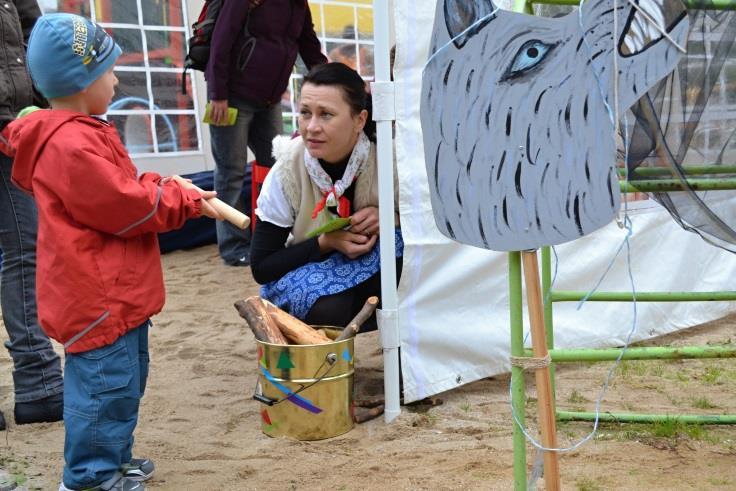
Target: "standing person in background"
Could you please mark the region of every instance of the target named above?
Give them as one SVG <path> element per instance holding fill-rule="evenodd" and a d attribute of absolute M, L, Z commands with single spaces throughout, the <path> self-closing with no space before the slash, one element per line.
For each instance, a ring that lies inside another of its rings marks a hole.
<path fill-rule="evenodd" d="M 0 291 L 3 320 L 9 339 L 5 344 L 14 362 L 13 376 L 15 392 L 15 424 L 58 421 L 63 418 L 63 382 L 59 358 L 37 321 L 35 280 L 36 258 L 37 211 L 33 199 L 16 187 L 10 179 L 13 160 L 0 152 L 0 248 L 2 252 L 2 266 Z M 32 28 L 41 13 L 35 0 L 7 0 L 0 5 L 0 132 L 25 107 L 34 103 L 34 93 L 30 77 L 26 70 L 24 49 Z M 5 419 L 0 411 L 0 430 L 5 429 Z"/>
<path fill-rule="evenodd" d="M 211 108 L 211 118 L 214 123 L 210 128 L 212 152 L 216 165 L 214 173 L 214 187 L 219 199 L 244 212 L 244 204 L 240 198 L 247 169 L 247 151 L 250 146 L 259 165 L 270 167 L 273 163 L 270 146 L 273 138 L 282 133 L 281 95 L 285 91 L 298 53 L 308 68 L 328 61 L 321 51 L 320 43 L 315 33 L 307 0 L 225 0 L 219 15 L 213 35 L 209 62 L 205 73 Z M 234 266 L 248 266 L 250 262 L 250 244 L 249 231 L 242 231 L 227 223 L 217 222 L 217 238 L 220 255 L 226 264 Z M 238 108 L 238 117 L 233 126 L 217 126 L 227 121 L 227 107 Z"/>

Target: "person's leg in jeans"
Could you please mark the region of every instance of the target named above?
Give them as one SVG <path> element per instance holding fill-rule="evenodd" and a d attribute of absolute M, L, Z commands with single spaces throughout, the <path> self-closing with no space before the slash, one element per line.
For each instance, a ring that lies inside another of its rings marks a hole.
<path fill-rule="evenodd" d="M 14 363 L 13 377 L 15 392 L 15 407 L 16 423 L 22 424 L 44 421 L 56 421 L 61 419 L 63 407 L 63 383 L 60 361 L 48 338 L 37 322 L 35 285 L 37 214 L 34 200 L 15 186 L 10 179 L 12 160 L 0 153 L 0 248 L 2 252 L 2 266 L 0 291 L 3 320 L 9 339 L 5 344 Z"/>
<path fill-rule="evenodd" d="M 65 422 L 65 432 L 63 485 L 69 489 L 83 489 L 122 478 L 121 468 L 130 458 L 133 435 L 138 419 L 139 404 L 143 389 L 143 373 L 147 373 L 147 363 L 142 367 L 140 351 L 143 337 L 147 338 L 148 326 L 148 322 L 130 331 L 110 345 L 82 353 L 67 354 L 65 366 L 64 414 Z"/>
<path fill-rule="evenodd" d="M 251 106 L 243 101 L 231 99 L 228 106 L 238 108 L 238 116 L 235 124 L 231 126 L 220 126 L 210 125 L 211 144 L 213 156 L 216 166 L 214 172 L 214 189 L 217 193 L 219 199 L 242 212 L 246 212 L 241 197 L 244 179 L 247 171 L 247 151 L 249 139 L 249 132 L 254 116 Z M 225 221 L 216 221 L 216 228 L 218 245 L 220 256 L 226 264 L 249 266 L 250 229 L 242 230 Z"/>

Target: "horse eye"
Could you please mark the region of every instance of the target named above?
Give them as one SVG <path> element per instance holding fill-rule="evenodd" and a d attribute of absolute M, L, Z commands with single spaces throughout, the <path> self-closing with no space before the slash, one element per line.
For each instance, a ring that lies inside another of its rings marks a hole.
<path fill-rule="evenodd" d="M 538 40 L 529 40 L 520 47 L 513 60 L 506 72 L 503 78 L 505 80 L 517 77 L 530 70 L 541 63 L 546 57 L 549 52 L 556 44 L 548 44 Z"/>

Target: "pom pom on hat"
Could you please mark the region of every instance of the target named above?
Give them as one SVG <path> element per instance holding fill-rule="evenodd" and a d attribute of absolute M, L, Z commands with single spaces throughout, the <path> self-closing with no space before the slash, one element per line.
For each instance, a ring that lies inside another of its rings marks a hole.
<path fill-rule="evenodd" d="M 42 95 L 48 99 L 69 96 L 80 92 L 91 84 L 113 66 L 115 62 L 122 52 L 120 48 L 101 26 L 81 16 L 62 13 L 46 14 L 38 19 L 31 33 L 27 54 L 27 59 L 29 71 L 35 85 Z"/>

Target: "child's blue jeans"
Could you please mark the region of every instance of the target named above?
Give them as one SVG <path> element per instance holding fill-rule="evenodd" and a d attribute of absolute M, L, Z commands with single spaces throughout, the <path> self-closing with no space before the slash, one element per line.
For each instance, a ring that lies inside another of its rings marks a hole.
<path fill-rule="evenodd" d="M 67 353 L 64 372 L 64 414 L 65 436 L 63 482 L 67 488 L 80 489 L 95 486 L 111 478 L 120 468 L 122 464 L 130 462 L 132 457 L 133 435 L 138 419 L 139 404 L 145 389 L 149 363 L 148 344 L 149 320 L 140 326 L 130 331 L 110 345 L 82 353 Z"/>

